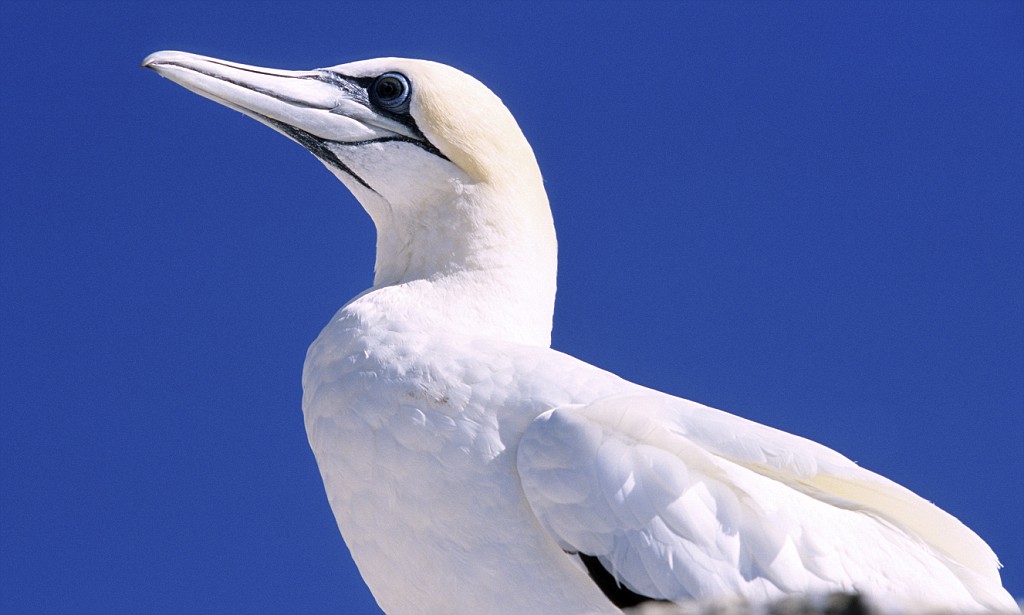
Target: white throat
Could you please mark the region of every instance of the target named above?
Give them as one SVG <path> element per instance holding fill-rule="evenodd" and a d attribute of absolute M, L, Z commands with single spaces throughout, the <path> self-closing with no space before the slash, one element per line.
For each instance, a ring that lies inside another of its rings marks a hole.
<path fill-rule="evenodd" d="M 338 176 L 353 191 L 373 220 L 378 233 L 373 291 L 390 289 L 377 297 L 399 316 L 434 330 L 473 337 L 500 339 L 533 345 L 549 346 L 556 285 L 557 245 L 547 197 L 538 173 L 527 181 L 506 183 L 505 189 L 490 183 L 470 183 L 454 177 L 447 185 L 434 190 L 419 189 L 416 201 L 396 202 L 392 195 L 411 194 L 403 190 L 391 191 L 385 186 L 375 193 L 339 172 Z"/>

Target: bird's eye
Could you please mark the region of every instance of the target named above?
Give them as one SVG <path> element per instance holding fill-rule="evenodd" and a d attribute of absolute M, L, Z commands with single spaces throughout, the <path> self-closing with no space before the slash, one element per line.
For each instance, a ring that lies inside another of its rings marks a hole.
<path fill-rule="evenodd" d="M 392 112 L 403 112 L 408 109 L 410 86 L 405 76 L 399 73 L 391 72 L 377 77 L 370 88 L 371 100 L 378 105 Z"/>

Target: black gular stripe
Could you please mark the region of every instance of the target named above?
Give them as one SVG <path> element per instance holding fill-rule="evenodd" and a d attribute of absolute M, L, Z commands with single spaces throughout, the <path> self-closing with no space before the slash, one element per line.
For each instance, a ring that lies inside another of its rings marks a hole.
<path fill-rule="evenodd" d="M 319 159 L 354 178 L 362 185 L 373 192 L 377 192 L 364 180 L 338 158 L 326 145 L 329 141 L 321 139 L 310 133 L 280 121 L 261 115 L 264 121 L 294 140 L 307 149 Z"/>

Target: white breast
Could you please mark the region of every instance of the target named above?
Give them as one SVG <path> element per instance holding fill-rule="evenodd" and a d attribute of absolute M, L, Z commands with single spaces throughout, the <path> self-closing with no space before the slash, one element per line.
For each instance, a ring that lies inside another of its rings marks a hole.
<path fill-rule="evenodd" d="M 529 376 L 544 371 L 537 358 L 553 351 L 501 343 L 450 339 L 384 325 L 373 298 L 366 295 L 343 308 L 310 348 L 305 365 L 303 405 L 307 430 L 336 519 L 360 571 L 383 609 L 391 613 L 588 613 L 617 612 L 588 578 L 543 531 L 523 497 L 515 469 L 515 452 L 522 433 L 536 415 L 571 398 L 573 391 Z"/>

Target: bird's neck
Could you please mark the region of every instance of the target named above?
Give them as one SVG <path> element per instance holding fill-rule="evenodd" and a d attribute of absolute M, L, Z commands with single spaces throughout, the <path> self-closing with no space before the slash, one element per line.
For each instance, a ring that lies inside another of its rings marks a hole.
<path fill-rule="evenodd" d="M 443 201 L 408 210 L 391 209 L 373 216 L 378 234 L 374 289 L 392 289 L 385 300 L 406 319 L 420 322 L 423 326 L 471 336 L 497 338 L 535 345 L 549 346 L 556 282 L 557 246 L 548 203 L 542 185 L 531 191 L 509 190 L 507 195 L 489 185 L 468 186 Z"/>

